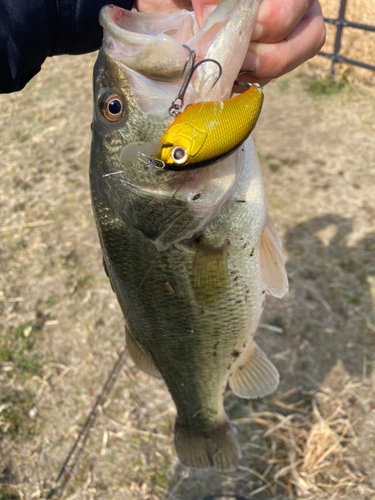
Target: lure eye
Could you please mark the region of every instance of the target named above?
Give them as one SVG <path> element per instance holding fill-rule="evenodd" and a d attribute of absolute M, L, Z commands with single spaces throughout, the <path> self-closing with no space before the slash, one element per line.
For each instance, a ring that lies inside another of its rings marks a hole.
<path fill-rule="evenodd" d="M 173 161 L 178 164 L 182 164 L 186 162 L 188 157 L 188 153 L 187 153 L 186 149 L 180 146 L 178 146 L 172 149 L 171 156 Z"/>
<path fill-rule="evenodd" d="M 116 94 L 111 94 L 103 101 L 102 108 L 102 112 L 104 116 L 108 121 L 112 122 L 116 122 L 120 120 L 123 114 L 123 108 L 124 108 L 122 100 L 120 96 Z"/>

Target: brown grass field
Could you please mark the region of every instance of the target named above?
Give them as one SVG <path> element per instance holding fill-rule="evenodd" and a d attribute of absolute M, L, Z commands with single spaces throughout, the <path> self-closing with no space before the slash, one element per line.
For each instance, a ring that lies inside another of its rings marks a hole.
<path fill-rule="evenodd" d="M 291 291 L 283 300 L 269 299 L 256 338 L 280 370 L 281 384 L 275 395 L 251 402 L 238 399 L 228 390 L 224 401 L 244 454 L 237 472 L 228 474 L 184 470 L 178 462 L 173 447 L 174 406 L 163 383 L 140 373 L 124 353 L 124 321 L 101 265 L 101 254 L 91 209 L 88 174 L 92 106 L 91 75 L 95 54 L 77 57 L 58 57 L 46 62 L 41 73 L 20 93 L 1 96 L 0 158 L 2 175 L 0 190 L 0 500 L 38 500 L 46 497 L 118 359 L 108 390 L 97 406 L 96 416 L 63 471 L 51 498 L 70 500 L 202 500 L 207 497 L 270 500 L 375 500 L 375 385 L 374 356 L 375 335 L 375 95 L 373 89 L 353 79 L 343 84 L 311 77 L 314 61 L 265 87 L 265 105 L 254 136 L 262 166 L 270 212 L 283 240 Z M 361 20 L 375 25 L 375 15 Z"/>
<path fill-rule="evenodd" d="M 343 33 L 340 54 L 350 59 L 366 63 L 375 66 L 375 32 L 371 32 L 353 28 L 344 28 Z M 362 24 L 373 26 L 375 25 L 375 4 L 373 0 L 347 0 L 345 16 L 346 20 Z M 350 65 L 344 63 L 340 63 L 336 66 L 335 71 L 338 77 L 343 76 L 351 82 L 359 81 L 368 85 L 375 85 L 375 73 L 369 70 Z M 322 76 L 330 73 L 331 61 L 322 57 L 314 58 L 308 65 L 312 75 L 320 74 Z M 339 12 L 340 0 L 320 0 L 324 16 L 327 18 L 336 19 Z M 336 32 L 336 27 L 332 25 L 327 25 L 327 35 L 326 44 L 321 50 L 328 53 L 333 53 Z"/>

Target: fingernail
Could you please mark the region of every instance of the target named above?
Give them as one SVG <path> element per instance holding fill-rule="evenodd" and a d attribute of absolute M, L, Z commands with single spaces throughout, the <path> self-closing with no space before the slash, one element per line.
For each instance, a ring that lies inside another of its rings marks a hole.
<path fill-rule="evenodd" d="M 251 50 L 253 44 L 251 42 L 248 49 L 243 65 L 243 68 L 247 68 L 246 69 L 254 74 L 256 74 L 256 72 L 259 66 L 259 59 L 257 55 Z M 258 44 L 254 44 L 255 47 Z"/>
<path fill-rule="evenodd" d="M 276 6 L 276 2 L 271 2 L 261 1 L 257 15 L 257 22 L 261 22 L 265 21 L 270 18 L 270 16 L 273 12 Z"/>
<path fill-rule="evenodd" d="M 256 41 L 260 39 L 262 34 L 263 28 L 262 24 L 258 22 L 256 22 L 252 33 L 251 40 L 252 40 Z"/>

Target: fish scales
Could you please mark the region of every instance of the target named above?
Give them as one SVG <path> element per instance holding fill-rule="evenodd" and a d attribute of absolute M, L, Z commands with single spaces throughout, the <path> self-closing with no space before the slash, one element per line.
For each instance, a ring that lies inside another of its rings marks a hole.
<path fill-rule="evenodd" d="M 243 351 L 243 344 L 247 339 L 249 323 L 259 312 L 259 301 L 252 300 L 252 296 L 261 294 L 263 285 L 254 279 L 253 266 L 239 267 L 235 252 L 228 251 L 228 268 L 231 274 L 224 294 L 213 307 L 204 303 L 197 307 L 191 277 L 195 255 L 172 248 L 167 252 L 159 252 L 145 237 L 141 239 L 125 226 L 111 225 L 105 222 L 105 228 L 102 232 L 102 243 L 109 253 L 110 272 L 123 310 L 127 312 L 127 327 L 135 339 L 145 350 L 153 353 L 153 359 L 171 391 L 173 398 L 178 404 L 180 418 L 190 426 L 202 426 L 201 420 L 215 412 L 223 412 L 221 395 L 226 385 L 229 373 L 237 360 L 231 355 L 234 350 Z M 210 385 L 209 399 L 205 401 L 207 411 L 204 411 L 198 388 Z M 203 370 L 208 358 L 215 357 L 216 372 Z M 193 373 L 199 374 L 199 385 L 194 396 L 194 382 L 190 379 Z M 157 349 L 164 336 L 168 341 L 168 349 Z M 172 285 L 175 294 L 171 294 L 164 286 L 167 281 Z M 243 299 L 245 290 L 250 290 L 248 302 Z M 192 417 L 201 408 L 203 417 Z M 119 252 L 122 242 L 126 242 L 126 248 Z M 127 279 L 130 273 L 132 277 L 131 285 Z M 227 232 L 225 239 L 232 237 Z M 188 390 L 189 398 L 184 394 Z"/>
<path fill-rule="evenodd" d="M 126 58 L 121 51 L 121 43 L 130 43 L 128 35 L 122 37 L 123 25 L 115 24 L 125 16 L 135 19 L 134 26 L 142 26 L 142 15 L 107 6 L 101 17 L 105 32 L 105 43 L 100 51 L 94 72 L 94 113 L 90 171 L 92 203 L 106 270 L 126 320 L 127 345 L 134 362 L 147 373 L 163 378 L 176 405 L 175 443 L 177 454 L 183 464 L 195 467 L 214 467 L 221 471 L 233 470 L 242 454 L 224 411 L 223 396 L 228 382 L 235 393 L 243 397 L 259 397 L 274 391 L 278 382 L 277 370 L 254 342 L 253 337 L 263 308 L 266 289 L 278 297 L 285 293 L 287 284 L 280 241 L 270 218 L 266 215 L 264 189 L 255 151 L 251 140 L 224 159 L 198 170 L 175 172 L 146 167 L 139 161 L 127 160 L 124 152 L 129 144 L 159 140 L 171 122 L 166 103 L 171 101 L 178 90 L 165 75 L 162 55 L 143 60 L 141 43 L 138 55 L 133 53 L 130 65 L 142 59 L 142 73 L 137 80 L 126 64 Z M 212 47 L 226 25 L 222 20 L 235 18 L 237 7 L 251 0 L 223 0 L 220 15 L 211 25 Z M 154 81 L 158 88 L 158 97 L 148 111 L 144 109 L 145 88 L 150 89 Z M 177 31 L 182 22 L 180 14 L 162 20 L 168 33 Z M 115 99 L 117 114 L 113 119 L 106 114 L 110 100 Z M 193 14 L 185 13 L 186 18 L 185 27 L 195 24 Z M 247 9 L 252 17 L 247 19 L 249 25 L 254 22 L 256 10 Z M 199 46 L 199 33 L 197 27 L 191 35 Z M 190 98 L 198 100 L 200 96 L 190 89 Z M 152 75 L 151 79 L 144 85 L 144 74 Z M 172 60 L 178 60 L 178 55 L 169 54 Z M 234 83 L 231 75 L 227 85 Z M 165 77 L 165 87 L 159 85 Z M 224 50 L 221 42 L 217 51 Z M 157 83 L 155 77 L 161 67 Z M 225 75 L 225 57 L 222 62 Z"/>

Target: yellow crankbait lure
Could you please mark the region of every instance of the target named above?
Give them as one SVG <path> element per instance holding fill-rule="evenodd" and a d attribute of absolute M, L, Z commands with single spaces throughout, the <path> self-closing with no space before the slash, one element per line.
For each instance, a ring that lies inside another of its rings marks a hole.
<path fill-rule="evenodd" d="M 215 63 L 219 69 L 219 73 L 214 82 L 213 87 L 222 75 L 222 69 L 220 63 L 213 59 L 203 59 L 195 64 L 196 52 L 184 45 L 188 51 L 190 66 L 181 88 L 169 109 L 170 115 L 175 117 L 174 121 L 167 129 L 158 143 L 145 142 L 131 143 L 124 147 L 121 154 L 121 160 L 125 163 L 133 163 L 142 162 L 145 168 L 153 168 L 175 170 L 183 170 L 199 168 L 222 159 L 240 146 L 248 137 L 255 126 L 261 111 L 263 100 L 262 88 L 257 84 L 247 84 L 243 82 L 234 82 L 239 86 L 244 86 L 248 89 L 236 97 L 223 101 L 200 102 L 190 105 L 182 112 L 184 96 L 193 74 L 198 66 L 208 62 Z"/>
<path fill-rule="evenodd" d="M 263 93 L 261 87 L 254 85 L 243 93 L 229 100 L 214 102 L 204 102 L 193 104 L 187 107 L 185 111 L 178 115 L 166 131 L 160 140 L 163 145 L 157 158 L 165 163 L 165 168 L 179 170 L 183 167 L 197 168 L 213 160 L 221 158 L 235 149 L 245 141 L 255 126 L 261 110 L 263 101 Z"/>

